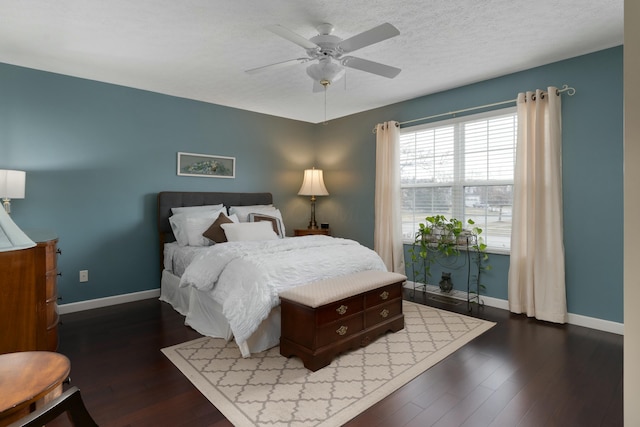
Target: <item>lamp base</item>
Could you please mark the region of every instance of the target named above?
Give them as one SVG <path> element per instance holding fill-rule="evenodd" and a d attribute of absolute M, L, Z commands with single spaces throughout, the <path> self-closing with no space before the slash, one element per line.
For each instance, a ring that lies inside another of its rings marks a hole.
<path fill-rule="evenodd" d="M 311 214 L 310 223 L 309 221 L 308 229 L 314 229 L 312 230 L 318 229 L 318 226 L 315 217 L 315 210 L 316 196 L 311 196 Z"/>
<path fill-rule="evenodd" d="M 4 198 L 2 199 L 4 208 L 7 214 L 10 214 L 11 212 L 10 203 L 10 199 L 6 198 Z"/>

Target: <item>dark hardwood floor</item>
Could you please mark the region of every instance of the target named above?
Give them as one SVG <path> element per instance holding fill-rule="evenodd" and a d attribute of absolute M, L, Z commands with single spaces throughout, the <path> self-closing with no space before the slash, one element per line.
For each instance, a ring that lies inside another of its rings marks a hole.
<path fill-rule="evenodd" d="M 351 421 L 347 426 L 470 426 L 623 426 L 622 380 L 623 340 L 621 336 L 570 325 L 560 326 L 535 321 L 497 309 L 487 307 L 473 310 L 472 315 L 497 322 L 496 326 Z M 60 330 L 60 351 L 71 359 L 71 384 L 79 387 L 88 410 L 100 426 L 227 426 L 231 425 L 199 391 L 160 352 L 161 348 L 196 338 L 200 335 L 183 324 L 183 318 L 167 304 L 152 299 L 110 307 L 63 315 Z M 466 314 L 466 304 L 452 305 L 434 301 L 419 292 L 415 301 Z M 48 426 L 69 426 L 67 418 L 61 417 Z"/>

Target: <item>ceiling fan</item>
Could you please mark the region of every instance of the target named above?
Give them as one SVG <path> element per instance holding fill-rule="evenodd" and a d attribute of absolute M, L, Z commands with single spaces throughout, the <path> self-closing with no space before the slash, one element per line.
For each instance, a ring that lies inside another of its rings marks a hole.
<path fill-rule="evenodd" d="M 317 92 L 343 77 L 345 73 L 345 67 L 356 69 L 389 78 L 394 78 L 400 73 L 401 69 L 376 62 L 352 56 L 344 56 L 344 55 L 365 47 L 399 35 L 398 29 L 391 24 L 385 23 L 344 40 L 332 34 L 334 28 L 332 24 L 325 23 L 317 26 L 318 35 L 308 39 L 280 25 L 271 25 L 266 28 L 272 32 L 304 48 L 308 56 L 289 60 L 251 69 L 245 72 L 252 74 L 266 70 L 315 61 L 307 69 L 307 73 L 314 81 L 313 91 Z"/>

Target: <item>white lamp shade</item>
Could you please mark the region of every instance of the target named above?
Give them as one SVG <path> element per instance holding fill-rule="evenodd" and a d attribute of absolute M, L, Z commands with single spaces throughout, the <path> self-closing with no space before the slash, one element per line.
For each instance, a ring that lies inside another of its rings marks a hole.
<path fill-rule="evenodd" d="M 4 252 L 9 251 L 30 248 L 36 246 L 36 243 L 31 240 L 13 221 L 9 215 L 4 211 L 6 210 L 0 208 L 0 252 Z"/>
<path fill-rule="evenodd" d="M 13 199 L 21 199 L 25 198 L 25 186 L 26 174 L 24 171 L 10 170 L 0 170 L 0 198 Z"/>
<path fill-rule="evenodd" d="M 324 184 L 323 177 L 323 171 L 318 169 L 308 169 L 304 171 L 304 177 L 302 185 L 297 195 L 316 196 L 325 196 L 329 194 Z"/>

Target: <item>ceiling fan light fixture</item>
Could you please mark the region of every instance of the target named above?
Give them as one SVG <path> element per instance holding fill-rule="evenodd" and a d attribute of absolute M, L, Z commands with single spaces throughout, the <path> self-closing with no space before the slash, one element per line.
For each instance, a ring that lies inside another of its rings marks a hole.
<path fill-rule="evenodd" d="M 324 85 L 322 82 L 325 81 L 332 83 L 342 78 L 345 73 L 345 69 L 340 65 L 331 61 L 328 57 L 327 59 L 323 59 L 318 62 L 307 67 L 307 74 L 315 81 L 319 82 Z"/>

